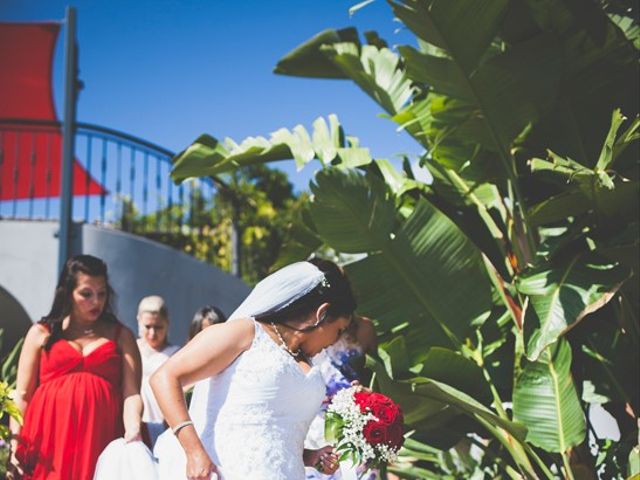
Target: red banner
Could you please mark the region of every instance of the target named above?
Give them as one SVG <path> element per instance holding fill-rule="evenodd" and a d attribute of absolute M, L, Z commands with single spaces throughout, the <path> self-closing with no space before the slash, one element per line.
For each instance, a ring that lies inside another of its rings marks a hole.
<path fill-rule="evenodd" d="M 54 50 L 60 27 L 60 23 L 0 23 L 0 119 L 48 120 L 57 121 L 52 91 L 52 70 Z M 60 195 L 60 180 L 62 135 L 59 128 L 53 127 L 0 123 L 0 200 L 52 197 Z M 104 188 L 92 178 L 78 161 L 74 160 L 73 195 L 96 195 L 105 192 Z"/>

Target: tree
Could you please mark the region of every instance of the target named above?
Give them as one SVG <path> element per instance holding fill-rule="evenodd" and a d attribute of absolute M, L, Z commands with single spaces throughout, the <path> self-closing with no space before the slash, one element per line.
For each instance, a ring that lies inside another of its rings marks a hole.
<path fill-rule="evenodd" d="M 607 479 L 635 473 L 629 454 L 638 437 L 639 388 L 638 207 L 638 54 L 640 29 L 623 2 L 596 2 L 508 0 L 407 0 L 389 3 L 394 14 L 416 37 L 416 45 L 391 49 L 375 33 L 367 32 L 365 45 L 353 29 L 323 31 L 285 56 L 275 68 L 281 74 L 352 80 L 426 150 L 421 162 L 434 176 L 430 185 L 416 181 L 407 165 L 399 172 L 385 159 L 376 159 L 352 137 L 346 136 L 336 116 L 316 120 L 310 132 L 300 126 L 236 143 L 202 135 L 177 159 L 172 174 L 175 179 L 232 171 L 238 167 L 293 157 L 300 166 L 316 158 L 325 166 L 312 184 L 313 200 L 292 233 L 290 259 L 324 247 L 356 257 L 345 266 L 359 295 L 361 311 L 375 319 L 385 338 L 378 360 L 370 360 L 379 387 L 402 402 L 412 433 L 404 454 L 412 461 L 395 469 L 408 478 L 453 474 L 505 475 L 512 478 L 554 478 L 554 470 L 569 478 L 595 474 Z M 598 441 L 598 459 L 591 458 L 586 443 L 589 404 L 600 403 L 615 417 L 622 433 L 621 442 Z M 484 452 L 480 460 L 467 454 L 470 441 Z"/>
<path fill-rule="evenodd" d="M 193 185 L 186 201 L 147 215 L 141 215 L 131 201 L 123 200 L 122 215 L 118 223 L 122 229 L 162 242 L 227 271 L 232 271 L 234 222 L 239 237 L 241 278 L 251 285 L 268 274 L 278 257 L 287 228 L 307 201 L 307 194 L 296 195 L 285 173 L 262 165 L 253 165 L 215 178 L 217 189 L 211 198 L 205 198 L 197 185 Z"/>

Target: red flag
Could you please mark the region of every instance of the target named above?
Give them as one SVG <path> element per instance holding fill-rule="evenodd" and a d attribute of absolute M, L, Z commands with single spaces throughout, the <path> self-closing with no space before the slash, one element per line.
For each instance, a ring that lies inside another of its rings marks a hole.
<path fill-rule="evenodd" d="M 0 119 L 57 120 L 52 92 L 52 69 L 54 49 L 61 24 L 54 22 L 42 23 L 0 23 Z M 60 195 L 61 152 L 62 136 L 60 129 L 56 127 L 10 124 L 2 123 L 0 127 L 0 200 L 52 197 Z M 93 195 L 105 193 L 105 189 L 93 179 L 78 161 L 74 160 L 73 195 Z"/>

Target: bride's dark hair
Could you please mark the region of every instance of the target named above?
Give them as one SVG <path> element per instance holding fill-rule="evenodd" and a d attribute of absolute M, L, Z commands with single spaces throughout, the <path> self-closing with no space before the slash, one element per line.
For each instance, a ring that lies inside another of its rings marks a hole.
<path fill-rule="evenodd" d="M 328 303 L 327 316 L 333 318 L 344 316 L 350 316 L 356 309 L 357 303 L 349 281 L 343 269 L 331 261 L 315 257 L 307 261 L 324 273 L 325 280 L 309 292 L 280 311 L 268 313 L 255 317 L 256 321 L 265 322 L 282 323 L 305 316 L 323 303 Z"/>
<path fill-rule="evenodd" d="M 77 285 L 77 274 L 82 273 L 94 277 L 103 277 L 105 281 L 107 290 L 107 298 L 100 318 L 107 321 L 116 322 L 116 318 L 113 312 L 111 302 L 114 297 L 114 293 L 108 281 L 107 265 L 100 259 L 91 255 L 77 255 L 67 260 L 61 273 L 57 284 L 51 309 L 47 315 L 41 318 L 39 322 L 48 328 L 50 335 L 43 348 L 48 351 L 55 342 L 62 337 L 62 322 L 71 312 L 73 300 L 72 293 Z"/>

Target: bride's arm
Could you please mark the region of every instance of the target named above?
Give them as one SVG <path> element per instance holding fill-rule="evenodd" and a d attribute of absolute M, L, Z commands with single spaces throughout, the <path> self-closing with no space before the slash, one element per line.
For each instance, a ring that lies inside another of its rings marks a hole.
<path fill-rule="evenodd" d="M 183 393 L 182 387 L 217 374 L 230 365 L 241 353 L 249 348 L 256 332 L 252 320 L 237 320 L 230 322 L 211 326 L 203 330 L 184 347 L 168 359 L 150 378 L 150 384 L 165 419 L 169 426 L 173 428 L 189 420 L 188 412 Z M 192 424 L 180 429 L 176 436 L 187 454 L 188 460 L 191 456 L 199 463 L 206 454 Z"/>

